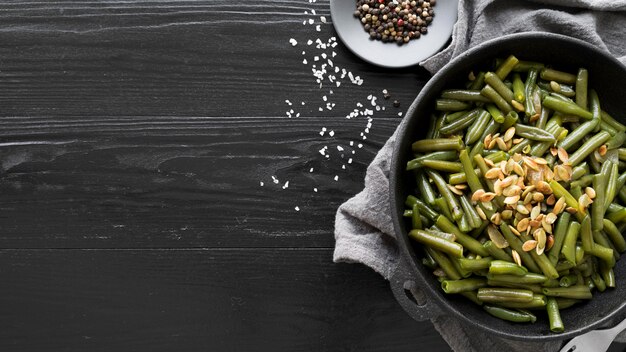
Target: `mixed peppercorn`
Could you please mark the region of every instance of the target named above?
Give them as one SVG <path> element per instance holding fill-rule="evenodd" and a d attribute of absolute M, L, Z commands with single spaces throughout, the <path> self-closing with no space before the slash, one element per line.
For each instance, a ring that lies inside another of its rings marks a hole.
<path fill-rule="evenodd" d="M 436 0 L 425 1 L 423 0 L 416 1 L 380 0 L 357 0 L 357 9 L 354 13 L 355 17 L 360 19 L 365 31 L 369 33 L 370 38 L 387 42 L 395 42 L 400 45 L 407 43 L 413 39 L 418 39 L 423 34 L 427 34 L 428 30 L 427 27 L 432 21 L 434 16 L 434 12 L 433 8 L 436 4 Z"/>

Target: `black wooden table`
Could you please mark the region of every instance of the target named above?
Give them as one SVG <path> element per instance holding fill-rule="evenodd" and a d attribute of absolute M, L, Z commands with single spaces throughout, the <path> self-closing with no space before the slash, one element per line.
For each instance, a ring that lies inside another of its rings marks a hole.
<path fill-rule="evenodd" d="M 365 168 L 398 124 L 403 113 L 429 76 L 419 69 L 385 70 L 364 63 L 335 41 L 327 0 L 195 1 L 86 1 L 3 2 L 0 6 L 0 249 L 1 351 L 401 351 L 449 349 L 430 324 L 414 322 L 398 307 L 384 279 L 362 265 L 332 264 L 334 215 L 338 205 L 362 189 Z M 372 110 L 373 116 L 345 117 L 354 111 Z M 312 69 L 320 70 L 326 64 L 321 86 Z M 386 88 L 393 97 L 385 101 L 382 90 Z M 380 111 L 370 103 L 374 96 Z"/>

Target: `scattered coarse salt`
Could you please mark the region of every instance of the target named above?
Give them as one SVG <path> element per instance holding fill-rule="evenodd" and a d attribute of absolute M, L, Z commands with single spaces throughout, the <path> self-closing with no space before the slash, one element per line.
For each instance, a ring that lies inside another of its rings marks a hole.
<path fill-rule="evenodd" d="M 317 188 L 313 188 L 313 191 L 317 193 L 318 191 L 318 189 Z"/>
<path fill-rule="evenodd" d="M 319 106 L 318 111 L 322 112 L 320 111 L 323 111 L 323 109 L 324 108 L 320 107 Z"/>
<path fill-rule="evenodd" d="M 354 144 L 354 141 L 350 141 L 349 144 L 351 146 L 355 145 Z"/>
<path fill-rule="evenodd" d="M 314 22 L 314 20 L 313 19 L 309 19 L 308 22 L 308 23 L 312 25 Z"/>
<path fill-rule="evenodd" d="M 305 101 L 302 101 L 301 104 L 302 105 L 304 106 L 305 105 Z"/>
<path fill-rule="evenodd" d="M 336 84 L 337 87 L 339 87 L 341 83 L 340 81 L 337 81 Z"/>
<path fill-rule="evenodd" d="M 306 65 L 308 62 L 306 59 L 307 58 L 303 59 L 302 63 Z"/>
<path fill-rule="evenodd" d="M 284 185 L 283 184 L 282 189 L 285 189 L 289 187 L 289 181 L 286 181 Z"/>
<path fill-rule="evenodd" d="M 343 168 L 345 171 L 346 167 L 344 163 L 342 166 L 342 170 Z"/>
<path fill-rule="evenodd" d="M 314 56 L 314 61 L 319 61 L 319 56 Z"/>
<path fill-rule="evenodd" d="M 322 100 L 325 101 L 327 101 L 327 96 L 323 95 L 325 96 L 322 96 Z"/>
<path fill-rule="evenodd" d="M 322 53 L 321 56 L 322 58 L 327 59 L 327 54 L 326 53 Z"/>
<path fill-rule="evenodd" d="M 323 148 L 319 150 L 319 153 L 322 155 L 326 155 L 326 151 L 327 147 L 326 146 L 324 147 Z"/>
<path fill-rule="evenodd" d="M 309 172 L 312 173 L 314 170 L 314 168 L 310 168 Z"/>
<path fill-rule="evenodd" d="M 359 143 L 357 146 L 359 149 L 363 147 L 363 144 Z"/>
<path fill-rule="evenodd" d="M 272 177 L 271 175 L 274 184 L 278 184 L 279 182 L 279 181 L 276 177 L 272 175 Z"/>
<path fill-rule="evenodd" d="M 313 41 L 309 39 L 307 42 L 307 45 L 311 45 L 313 42 Z"/>
<path fill-rule="evenodd" d="M 327 20 L 325 16 L 321 16 L 320 19 L 321 22 L 323 23 L 327 23 Z"/>
<path fill-rule="evenodd" d="M 335 174 L 334 181 L 338 181 L 339 178 L 337 174 L 336 176 Z"/>
<path fill-rule="evenodd" d="M 300 208 L 297 206 L 296 205 L 294 209 L 297 211 L 300 211 Z"/>
<path fill-rule="evenodd" d="M 382 92 L 384 94 L 388 94 L 388 90 L 387 89 L 383 89 Z"/>
<path fill-rule="evenodd" d="M 321 29 L 320 25 L 316 25 L 316 31 L 320 32 L 321 30 Z"/>
<path fill-rule="evenodd" d="M 338 151 L 344 151 L 344 148 L 340 146 L 338 146 L 336 147 Z"/>
<path fill-rule="evenodd" d="M 330 136 L 333 137 L 335 133 L 334 130 L 331 130 L 329 133 Z"/>
<path fill-rule="evenodd" d="M 311 9 L 311 11 L 312 15 L 316 15 L 316 13 L 315 9 Z"/>
<path fill-rule="evenodd" d="M 285 100 L 285 103 L 291 106 L 293 104 L 289 101 L 291 100 Z"/>
<path fill-rule="evenodd" d="M 262 181 L 260 181 L 260 186 L 263 187 L 264 186 L 264 182 Z"/>
<path fill-rule="evenodd" d="M 297 45 L 297 41 L 293 38 L 290 38 L 289 42 L 290 42 L 292 46 L 296 46 Z"/>
<path fill-rule="evenodd" d="M 348 160 L 348 164 L 351 164 L 353 160 L 354 159 L 350 158 Z"/>
<path fill-rule="evenodd" d="M 403 114 L 403 112 L 398 112 L 398 116 L 402 116 Z"/>

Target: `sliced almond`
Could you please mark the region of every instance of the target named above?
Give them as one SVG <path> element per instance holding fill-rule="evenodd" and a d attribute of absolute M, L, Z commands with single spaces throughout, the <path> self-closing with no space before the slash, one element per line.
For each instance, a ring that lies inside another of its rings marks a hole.
<path fill-rule="evenodd" d="M 515 127 L 509 127 L 504 134 L 503 139 L 506 143 L 507 142 L 512 139 L 515 134 Z"/>
<path fill-rule="evenodd" d="M 564 209 L 565 205 L 565 199 L 564 197 L 560 197 L 556 202 L 554 205 L 553 212 L 553 213 L 557 215 L 561 213 Z M 553 194 L 552 197 L 554 198 Z"/>
<path fill-rule="evenodd" d="M 569 156 L 567 152 L 564 148 L 560 147 L 559 147 L 557 151 L 557 154 L 560 160 L 564 163 L 568 162 L 569 160 Z"/>
<path fill-rule="evenodd" d="M 493 169 L 489 169 L 485 174 L 485 178 L 489 179 L 493 179 L 498 178 L 499 174 L 500 176 L 501 170 L 498 168 L 491 168 Z"/>
<path fill-rule="evenodd" d="M 463 192 L 455 187 L 451 185 L 447 184 L 447 187 L 455 194 L 461 196 L 463 195 Z"/>
<path fill-rule="evenodd" d="M 543 181 L 538 181 L 536 185 L 538 191 L 546 195 L 552 194 L 553 192 L 552 188 L 551 187 L 547 182 Z"/>
<path fill-rule="evenodd" d="M 523 153 L 525 154 L 529 154 L 531 151 L 531 147 L 530 145 L 526 145 L 522 150 Z"/>
<path fill-rule="evenodd" d="M 522 167 L 517 163 L 515 163 L 513 167 L 513 172 L 514 172 L 518 175 L 522 177 L 526 176 L 525 175 L 525 173 Z"/>
<path fill-rule="evenodd" d="M 538 192 L 534 192 L 533 195 L 533 201 L 538 202 L 542 202 L 544 200 L 545 196 L 544 197 L 543 193 Z"/>
<path fill-rule="evenodd" d="M 582 213 L 584 214 L 586 211 L 586 210 L 593 202 L 586 193 L 580 196 L 578 200 L 579 208 L 578 210 Z"/>
<path fill-rule="evenodd" d="M 550 81 L 550 87 L 554 92 L 559 93 L 561 90 L 560 84 L 555 81 Z"/>
<path fill-rule="evenodd" d="M 464 190 L 468 188 L 467 184 L 458 184 L 454 186 L 456 188 L 460 190 Z"/>
<path fill-rule="evenodd" d="M 528 215 L 529 213 L 529 212 L 526 208 L 526 207 L 520 204 L 518 206 L 517 204 L 516 210 L 517 212 L 522 214 L 524 215 Z"/>
<path fill-rule="evenodd" d="M 505 141 L 502 138 L 498 137 L 500 138 L 496 138 L 496 142 L 500 150 L 507 151 L 508 151 L 508 148 Z"/>
<path fill-rule="evenodd" d="M 513 226 L 512 225 L 508 225 L 511 231 L 517 236 L 521 236 L 520 232 Z"/>
<path fill-rule="evenodd" d="M 524 138 L 518 138 L 511 140 L 514 142 L 512 143 L 516 145 L 522 142 L 523 140 L 524 142 Z"/>
<path fill-rule="evenodd" d="M 516 185 L 513 185 L 503 190 L 502 194 L 507 197 L 514 196 L 518 196 L 520 195 L 522 191 L 520 187 Z"/>
<path fill-rule="evenodd" d="M 494 224 L 499 226 L 501 222 L 501 214 L 497 212 L 491 216 L 490 221 Z"/>
<path fill-rule="evenodd" d="M 523 204 L 526 205 L 530 205 L 530 204 L 532 201 L 532 193 L 527 193 L 523 200 Z"/>
<path fill-rule="evenodd" d="M 503 179 L 501 183 L 503 188 L 506 188 L 513 184 L 517 182 L 518 177 L 514 175 L 512 175 Z"/>
<path fill-rule="evenodd" d="M 533 237 L 536 239 L 537 243 L 536 251 L 538 255 L 542 254 L 545 248 L 546 242 L 546 234 L 544 230 L 542 229 L 538 229 L 533 233 Z"/>
<path fill-rule="evenodd" d="M 554 173 L 551 169 L 546 166 L 544 166 L 543 175 L 544 173 L 544 180 L 547 182 L 549 182 L 553 180 L 554 178 Z"/>
<path fill-rule="evenodd" d="M 498 179 L 498 180 L 495 181 L 493 185 L 494 191 L 495 194 L 496 192 L 496 195 L 501 195 L 503 191 L 502 186 L 502 181 Z"/>
<path fill-rule="evenodd" d="M 555 197 L 552 193 L 546 200 L 546 204 L 552 206 L 550 205 L 554 205 L 556 201 Z"/>
<path fill-rule="evenodd" d="M 568 182 L 570 180 L 571 176 L 565 167 L 561 165 L 556 165 L 554 168 L 555 180 L 558 181 L 564 181 Z"/>
<path fill-rule="evenodd" d="M 484 159 L 485 164 L 489 165 L 488 166 L 493 168 L 494 166 L 495 168 L 495 164 L 489 159 Z"/>
<path fill-rule="evenodd" d="M 484 146 L 485 149 L 489 149 L 489 146 L 491 142 L 492 138 L 491 134 L 489 134 L 484 138 L 483 142 Z"/>
<path fill-rule="evenodd" d="M 433 274 L 438 277 L 445 277 L 446 275 L 446 273 L 440 268 L 438 268 L 433 271 Z"/>
<path fill-rule="evenodd" d="M 510 196 L 505 198 L 504 200 L 504 204 L 511 205 L 518 204 L 516 203 L 520 200 L 520 196 L 518 195 L 513 195 L 515 196 Z"/>
<path fill-rule="evenodd" d="M 551 147 L 550 150 L 551 155 L 553 156 L 557 156 L 558 152 L 558 149 L 555 147 Z"/>
<path fill-rule="evenodd" d="M 552 234 L 552 226 L 549 224 L 547 222 L 544 217 L 541 222 L 541 225 L 545 232 L 549 234 Z"/>
<path fill-rule="evenodd" d="M 484 196 L 485 192 L 483 189 L 479 189 L 471 195 L 471 200 L 475 202 L 479 201 L 483 194 Z"/>
<path fill-rule="evenodd" d="M 594 189 L 590 187 L 586 187 L 585 189 L 585 193 L 589 196 L 590 199 L 595 199 L 596 195 L 596 193 Z"/>
<path fill-rule="evenodd" d="M 510 159 L 506 162 L 505 172 L 507 175 L 511 173 L 513 170 L 513 169 L 515 162 L 512 158 L 508 158 Z"/>
<path fill-rule="evenodd" d="M 501 249 L 509 246 L 508 242 L 496 227 L 490 224 L 487 228 L 487 232 L 490 239 L 496 246 L 497 247 Z"/>
<path fill-rule="evenodd" d="M 518 252 L 514 250 L 512 250 L 512 256 L 514 261 L 517 265 L 522 266 L 522 263 L 521 258 Z"/>
<path fill-rule="evenodd" d="M 545 250 L 549 250 L 548 251 L 553 247 L 554 241 L 554 237 L 553 235 L 549 235 L 546 240 L 546 246 Z"/>
<path fill-rule="evenodd" d="M 568 207 L 564 210 L 571 214 L 575 214 L 579 211 L 576 208 L 572 207 Z"/>
<path fill-rule="evenodd" d="M 528 252 L 532 250 L 536 247 L 537 243 L 537 241 L 535 240 L 529 240 L 525 242 L 524 242 L 522 246 L 522 250 L 526 252 Z"/>
<path fill-rule="evenodd" d="M 492 200 L 496 195 L 495 193 L 491 192 L 486 192 L 480 197 L 480 201 L 483 202 L 488 202 Z"/>
<path fill-rule="evenodd" d="M 480 206 L 475 206 L 476 210 L 479 216 L 482 220 L 487 220 L 486 214 L 485 214 L 483 210 Z"/>
<path fill-rule="evenodd" d="M 549 224 L 555 224 L 553 223 L 557 220 L 557 216 L 553 213 L 548 213 L 545 218 L 546 222 Z"/>
<path fill-rule="evenodd" d="M 527 194 L 535 190 L 536 188 L 536 186 L 532 185 L 525 188 L 522 194 L 522 198 L 525 198 Z"/>
<path fill-rule="evenodd" d="M 541 211 L 541 208 L 538 204 L 537 206 L 533 207 L 530 213 L 530 216 L 531 220 L 535 220 L 539 215 Z"/>
<path fill-rule="evenodd" d="M 491 140 L 489 144 L 487 149 L 493 149 L 496 145 L 497 144 L 496 139 L 498 138 L 495 138 Z"/>
<path fill-rule="evenodd" d="M 523 232 L 527 230 L 529 226 L 530 220 L 529 218 L 525 218 L 521 220 L 520 220 L 517 225 L 517 229 L 520 233 Z"/>
<path fill-rule="evenodd" d="M 530 158 L 528 157 L 526 157 L 522 160 L 524 160 L 524 164 L 526 165 L 532 169 L 536 171 L 539 171 L 539 167 L 538 167 L 537 163 Z"/>
<path fill-rule="evenodd" d="M 501 217 L 503 220 L 507 220 L 511 219 L 513 215 L 513 211 L 508 209 L 507 210 L 503 210 L 501 213 Z"/>
<path fill-rule="evenodd" d="M 511 100 L 511 106 L 517 110 L 518 112 L 522 112 L 525 111 L 524 106 L 524 105 L 515 100 Z"/>
<path fill-rule="evenodd" d="M 533 160 L 536 164 L 541 165 L 546 165 L 548 164 L 546 160 L 544 158 L 538 157 L 536 158 L 533 159 Z"/>

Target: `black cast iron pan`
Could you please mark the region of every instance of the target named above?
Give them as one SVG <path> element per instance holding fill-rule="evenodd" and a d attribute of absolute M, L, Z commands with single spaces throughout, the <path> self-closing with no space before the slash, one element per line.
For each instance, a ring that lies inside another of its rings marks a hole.
<path fill-rule="evenodd" d="M 585 42 L 565 36 L 540 32 L 530 32 L 509 35 L 481 44 L 456 58 L 443 68 L 427 83 L 409 109 L 405 118 L 398 130 L 390 173 L 390 187 L 392 218 L 405 265 L 401 265 L 391 280 L 392 289 L 398 300 L 411 316 L 417 320 L 425 320 L 443 314 L 450 314 L 486 332 L 506 338 L 530 341 L 542 341 L 566 339 L 593 329 L 611 324 L 612 320 L 626 309 L 626 258 L 620 259 L 614 269 L 618 286 L 601 293 L 595 293 L 592 301 L 562 311 L 562 318 L 566 326 L 566 331 L 560 334 L 550 333 L 546 316 L 539 314 L 536 324 L 514 324 L 493 317 L 463 297 L 443 294 L 438 282 L 429 270 L 422 266 L 418 253 L 407 234 L 407 225 L 402 217 L 405 198 L 415 187 L 414 179 L 405 170 L 406 163 L 411 156 L 411 143 L 425 136 L 435 100 L 444 88 L 462 86 L 470 70 L 487 66 L 497 57 L 505 57 L 512 54 L 520 59 L 544 62 L 575 73 L 580 66 L 589 69 L 589 85 L 597 90 L 601 100 L 602 108 L 624 123 L 626 119 L 626 67 L 604 51 Z M 418 304 L 408 298 L 406 290 L 424 293 Z"/>

